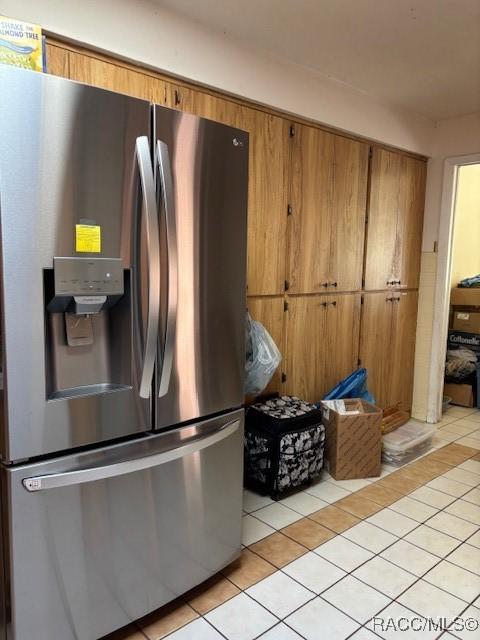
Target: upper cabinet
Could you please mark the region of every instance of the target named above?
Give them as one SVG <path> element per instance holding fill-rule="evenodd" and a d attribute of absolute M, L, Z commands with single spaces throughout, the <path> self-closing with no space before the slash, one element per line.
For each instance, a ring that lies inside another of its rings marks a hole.
<path fill-rule="evenodd" d="M 247 287 L 248 295 L 271 295 L 283 293 L 285 277 L 287 209 L 286 191 L 289 136 L 289 125 L 285 120 L 258 110 L 201 91 L 171 84 L 167 90 L 167 106 L 236 127 L 249 132 L 249 180 L 248 213 L 247 276 Z"/>
<path fill-rule="evenodd" d="M 166 106 L 232 126 L 236 126 L 240 118 L 241 106 L 231 101 L 226 100 L 201 91 L 178 85 L 167 83 L 166 100 Z"/>
<path fill-rule="evenodd" d="M 365 290 L 380 290 L 392 287 L 418 288 L 419 280 L 424 203 L 425 197 L 426 163 L 421 160 L 383 149 L 374 147 L 371 168 L 371 180 L 365 270 Z"/>
<path fill-rule="evenodd" d="M 361 290 L 368 175 L 369 145 L 311 127 L 296 124 L 292 132 L 291 149 L 291 184 L 290 203 L 291 207 L 289 243 L 289 272 L 287 277 L 290 293 L 311 293 Z"/>
<path fill-rule="evenodd" d="M 287 197 L 286 188 L 288 164 L 288 123 L 281 118 L 250 108 L 244 108 L 238 126 L 248 131 L 250 135 L 247 261 L 247 283 L 249 295 L 267 295 L 284 293 L 286 271 L 287 215 Z"/>
<path fill-rule="evenodd" d="M 162 80 L 119 64 L 72 51 L 69 55 L 69 78 L 81 82 L 146 100 L 161 103 L 165 102 L 166 83 Z"/>
<path fill-rule="evenodd" d="M 69 78 L 69 51 L 63 48 L 47 42 L 46 48 L 47 68 L 47 73 L 54 75 Z"/>

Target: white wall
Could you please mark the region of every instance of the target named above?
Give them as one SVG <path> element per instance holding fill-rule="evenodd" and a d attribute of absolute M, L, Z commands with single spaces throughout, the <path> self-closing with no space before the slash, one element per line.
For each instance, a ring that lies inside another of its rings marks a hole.
<path fill-rule="evenodd" d="M 211 32 L 196 24 L 159 8 L 152 0 L 21 0 L 0 0 L 0 13 L 16 18 L 39 23 L 46 31 L 163 71 L 302 116 L 400 148 L 429 155 L 433 125 L 426 119 L 394 108 L 348 86 L 304 68 L 269 57 L 264 53 L 246 48 L 215 32 Z"/>
<path fill-rule="evenodd" d="M 449 157 L 474 154 L 480 152 L 480 112 L 463 117 L 446 119 L 436 124 L 432 140 L 431 157 L 428 166 L 423 243 L 423 251 L 432 251 L 434 242 L 438 237 L 438 228 L 441 202 L 444 160 Z"/>

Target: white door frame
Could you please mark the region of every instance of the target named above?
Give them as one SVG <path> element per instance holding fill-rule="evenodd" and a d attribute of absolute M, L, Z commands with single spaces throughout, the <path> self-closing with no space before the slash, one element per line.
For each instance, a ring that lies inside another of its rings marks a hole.
<path fill-rule="evenodd" d="M 435 423 L 441 419 L 442 411 L 443 382 L 447 343 L 452 261 L 452 249 L 458 172 L 459 167 L 467 165 L 480 163 L 480 154 L 469 155 L 447 158 L 444 164 L 443 183 L 437 251 L 437 266 L 430 365 L 429 384 L 429 390 L 427 406 L 427 422 Z"/>

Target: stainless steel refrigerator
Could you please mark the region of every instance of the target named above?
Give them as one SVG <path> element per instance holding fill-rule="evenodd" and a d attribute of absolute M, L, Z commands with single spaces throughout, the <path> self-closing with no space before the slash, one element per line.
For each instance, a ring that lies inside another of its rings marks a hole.
<path fill-rule="evenodd" d="M 29 71 L 0 66 L 1 325 L 3 353 L 3 383 L 0 437 L 1 519 L 1 568 L 0 637 L 12 640 L 94 640 L 150 612 L 204 580 L 236 558 L 240 551 L 242 471 L 245 274 L 248 136 L 245 132 L 129 97 Z"/>

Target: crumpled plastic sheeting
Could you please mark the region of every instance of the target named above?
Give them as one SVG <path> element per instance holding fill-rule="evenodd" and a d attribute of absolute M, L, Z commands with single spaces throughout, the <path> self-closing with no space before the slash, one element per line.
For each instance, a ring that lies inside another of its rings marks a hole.
<path fill-rule="evenodd" d="M 266 388 L 282 359 L 280 351 L 272 338 L 263 325 L 259 322 L 251 319 L 250 315 L 247 311 L 246 322 L 246 338 L 245 393 L 249 395 L 256 395 L 262 392 Z"/>

